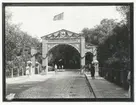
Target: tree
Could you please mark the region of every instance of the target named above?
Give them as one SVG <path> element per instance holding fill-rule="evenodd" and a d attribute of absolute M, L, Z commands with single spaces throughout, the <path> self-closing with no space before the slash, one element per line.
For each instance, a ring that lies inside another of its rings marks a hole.
<path fill-rule="evenodd" d="M 83 29 L 81 34 L 85 37 L 87 43 L 93 44 L 96 45 L 102 44 L 111 34 L 112 36 L 112 31 L 115 27 L 117 24 L 116 20 L 110 19 L 103 19 L 100 23 L 99 25 L 95 26 L 95 27 L 90 29 L 86 28 Z"/>
<path fill-rule="evenodd" d="M 130 31 L 130 6 L 117 6 L 116 9 L 122 16 L 124 19 L 124 23 L 127 25 L 129 33 Z"/>
<path fill-rule="evenodd" d="M 20 29 L 20 25 L 22 24 L 13 24 L 12 21 L 12 13 L 8 11 L 6 11 L 5 18 L 6 16 L 5 21 L 5 51 L 6 63 L 7 69 L 9 65 L 11 65 L 10 67 L 14 69 L 16 66 L 18 71 L 18 76 L 20 71 L 23 67 L 24 72 L 25 70 L 25 68 L 27 61 L 31 60 L 31 47 L 35 47 L 36 48 L 41 49 L 41 46 L 39 46 L 40 43 L 38 39 L 31 36 L 26 32 L 24 32 Z M 9 63 L 7 62 L 11 62 L 13 63 L 12 65 Z M 8 69 L 11 70 L 13 69 Z"/>
<path fill-rule="evenodd" d="M 129 33 L 128 29 L 127 24 L 122 21 L 118 23 L 116 20 L 110 19 L 104 19 L 100 22 L 101 23 L 93 28 L 89 29 L 90 28 L 85 28 L 82 30 L 82 34 L 85 38 L 87 43 L 94 44 L 98 46 L 98 60 L 100 64 L 100 66 L 103 66 L 119 68 L 124 69 L 129 69 L 130 66 L 128 65 L 130 61 L 130 40 Z M 126 13 L 129 11 L 125 12 Z M 127 65 L 129 66 L 126 66 Z"/>
<path fill-rule="evenodd" d="M 129 22 L 130 20 L 130 6 L 117 6 L 116 9 L 123 17 L 126 22 Z"/>
<path fill-rule="evenodd" d="M 124 23 L 124 26 L 121 22 L 121 24 L 118 24 L 113 30 L 113 31 L 112 35 L 105 40 L 104 44 L 101 44 L 98 49 L 99 50 L 98 53 L 99 51 L 98 57 L 101 64 L 106 65 L 110 67 L 114 67 L 119 68 L 129 69 L 130 68 L 125 66 L 128 65 L 128 64 L 130 60 L 129 50 L 130 48 L 129 44 L 130 44 L 128 33 L 127 27 Z M 116 62 L 116 66 L 112 66 L 115 64 Z"/>

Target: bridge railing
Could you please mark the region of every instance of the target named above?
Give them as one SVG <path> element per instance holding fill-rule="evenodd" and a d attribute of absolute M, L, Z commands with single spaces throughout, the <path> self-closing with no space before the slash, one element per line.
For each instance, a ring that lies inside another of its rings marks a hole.
<path fill-rule="evenodd" d="M 99 70 L 99 74 L 100 76 L 105 78 L 105 79 L 118 85 L 124 88 L 124 89 L 128 89 L 129 85 L 127 79 L 128 71 L 124 70 L 121 70 L 112 68 L 108 68 L 100 67 Z"/>

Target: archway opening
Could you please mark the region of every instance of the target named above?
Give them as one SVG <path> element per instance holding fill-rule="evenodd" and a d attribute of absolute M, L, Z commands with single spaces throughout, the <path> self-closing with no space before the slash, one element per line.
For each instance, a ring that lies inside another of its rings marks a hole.
<path fill-rule="evenodd" d="M 88 52 L 84 55 L 86 55 L 85 58 L 85 64 L 88 65 L 86 64 L 91 64 L 93 60 L 93 54 L 90 52 Z"/>
<path fill-rule="evenodd" d="M 55 67 L 53 66 L 57 65 L 57 68 L 60 69 L 80 69 L 80 54 L 77 50 L 77 49 L 70 45 L 66 44 L 60 44 L 50 49 L 48 53 L 49 54 L 48 59 L 48 65 L 52 67 Z"/>

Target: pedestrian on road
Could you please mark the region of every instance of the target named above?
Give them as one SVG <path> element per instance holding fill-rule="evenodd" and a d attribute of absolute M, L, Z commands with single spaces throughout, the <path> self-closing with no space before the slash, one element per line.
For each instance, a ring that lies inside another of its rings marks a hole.
<path fill-rule="evenodd" d="M 26 68 L 26 75 L 29 76 L 30 72 L 30 67 L 28 65 Z"/>
<path fill-rule="evenodd" d="M 95 73 L 95 68 L 93 63 L 91 66 L 91 75 L 92 79 L 96 78 L 94 77 Z"/>
<path fill-rule="evenodd" d="M 57 65 L 55 63 L 55 72 L 57 72 Z"/>

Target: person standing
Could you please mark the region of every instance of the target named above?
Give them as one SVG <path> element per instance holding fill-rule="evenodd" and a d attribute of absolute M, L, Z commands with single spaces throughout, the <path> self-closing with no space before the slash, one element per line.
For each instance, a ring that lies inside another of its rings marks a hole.
<path fill-rule="evenodd" d="M 55 63 L 55 72 L 57 72 L 57 65 Z"/>
<path fill-rule="evenodd" d="M 93 80 L 95 77 L 94 78 L 95 74 L 95 68 L 93 63 L 91 66 L 91 76 Z"/>
<path fill-rule="evenodd" d="M 29 76 L 30 74 L 30 67 L 28 65 L 26 68 L 26 75 Z"/>

